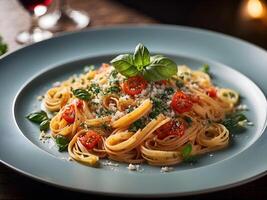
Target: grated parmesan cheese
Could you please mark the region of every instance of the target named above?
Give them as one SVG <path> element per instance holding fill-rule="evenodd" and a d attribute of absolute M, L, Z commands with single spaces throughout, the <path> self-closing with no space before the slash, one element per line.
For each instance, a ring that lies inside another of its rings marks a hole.
<path fill-rule="evenodd" d="M 41 96 L 37 96 L 37 100 L 39 101 L 43 101 L 41 100 L 45 97 L 43 96 L 39 95 Z"/>
<path fill-rule="evenodd" d="M 70 157 L 68 157 L 68 161 L 72 161 L 74 160 Z"/>
<path fill-rule="evenodd" d="M 132 171 L 136 171 L 141 172 L 145 170 L 141 168 L 140 165 L 136 164 L 137 165 L 131 164 L 129 164 L 127 168 L 128 170 Z"/>
<path fill-rule="evenodd" d="M 160 172 L 162 173 L 166 173 L 169 172 L 174 171 L 174 168 L 173 167 L 169 167 L 165 166 L 166 167 L 162 167 Z"/>
<path fill-rule="evenodd" d="M 121 117 L 125 115 L 125 113 L 120 111 L 117 111 L 112 118 L 111 121 L 114 121 Z"/>
<path fill-rule="evenodd" d="M 114 163 L 110 161 L 107 161 L 103 163 L 104 166 L 108 166 L 117 167 L 120 165 L 118 163 Z"/>
<path fill-rule="evenodd" d="M 56 82 L 55 82 L 51 85 L 54 87 L 59 87 L 61 84 L 62 83 L 58 81 Z"/>
<path fill-rule="evenodd" d="M 236 109 L 242 111 L 248 110 L 248 106 L 245 104 L 241 104 L 237 106 Z"/>

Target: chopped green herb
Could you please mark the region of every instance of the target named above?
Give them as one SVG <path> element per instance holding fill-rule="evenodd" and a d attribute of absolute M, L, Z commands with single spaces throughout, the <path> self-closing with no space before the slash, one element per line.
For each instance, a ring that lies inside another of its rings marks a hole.
<path fill-rule="evenodd" d="M 56 138 L 56 140 L 55 140 L 58 147 L 58 149 L 61 153 L 61 151 L 65 151 L 67 148 L 69 143 L 69 139 L 63 136 L 59 135 L 57 135 Z"/>
<path fill-rule="evenodd" d="M 97 114 L 98 117 L 101 117 L 109 115 L 114 114 L 114 112 L 110 110 L 104 109 L 106 108 L 101 107 L 99 110 L 99 112 Z"/>
<path fill-rule="evenodd" d="M 149 117 L 153 119 L 154 118 L 160 114 L 161 113 L 168 112 L 168 107 L 166 103 L 162 101 L 162 99 L 160 98 L 155 97 L 151 98 L 151 99 L 153 103 L 153 107 L 152 110 L 149 115 Z"/>
<path fill-rule="evenodd" d="M 192 145 L 193 144 L 189 143 L 183 147 L 182 152 L 181 152 L 184 159 L 187 159 L 190 155 L 192 151 Z"/>
<path fill-rule="evenodd" d="M 72 90 L 73 95 L 78 98 L 82 100 L 83 100 L 87 101 L 91 99 L 91 94 L 87 91 L 83 89 L 74 89 L 76 90 Z"/>
<path fill-rule="evenodd" d="M 170 87 L 169 87 L 165 89 L 165 92 L 169 95 L 173 94 L 174 93 L 174 89 Z"/>
<path fill-rule="evenodd" d="M 205 64 L 200 67 L 200 71 L 201 71 L 205 73 L 209 74 L 209 72 L 210 68 L 208 64 Z"/>
<path fill-rule="evenodd" d="M 116 86 L 112 86 L 108 88 L 106 92 L 109 93 L 117 93 L 121 91 L 120 87 Z"/>
<path fill-rule="evenodd" d="M 153 102 L 153 105 L 155 105 L 155 107 L 161 107 L 163 105 L 163 101 L 161 99 L 154 97 L 152 98 L 151 98 Z"/>
<path fill-rule="evenodd" d="M 92 83 L 88 88 L 88 90 L 92 92 L 93 94 L 97 94 L 100 93 L 101 90 L 99 85 L 98 84 Z"/>
<path fill-rule="evenodd" d="M 126 111 L 128 113 L 132 112 L 134 109 L 133 107 L 129 107 Z"/>
<path fill-rule="evenodd" d="M 112 131 L 112 127 L 106 124 L 102 124 L 101 128 L 105 131 L 110 132 Z"/>
<path fill-rule="evenodd" d="M 184 120 L 190 125 L 192 123 L 192 119 L 190 117 L 186 116 L 185 115 Z"/>
<path fill-rule="evenodd" d="M 82 122 L 79 126 L 83 129 L 88 129 L 88 125 L 84 122 Z"/>
<path fill-rule="evenodd" d="M 8 51 L 8 47 L 6 43 L 4 43 L 2 38 L 0 35 L 0 56 L 4 54 Z"/>
<path fill-rule="evenodd" d="M 136 121 L 132 124 L 130 125 L 129 129 L 130 131 L 135 132 L 139 130 L 140 129 L 144 128 L 145 126 L 145 120 L 146 119 L 142 118 Z"/>
<path fill-rule="evenodd" d="M 153 109 L 149 115 L 149 117 L 153 119 L 157 117 L 160 113 L 160 110 L 158 109 Z"/>
<path fill-rule="evenodd" d="M 118 72 L 117 70 L 112 70 L 110 74 L 111 77 L 113 78 L 117 78 Z"/>

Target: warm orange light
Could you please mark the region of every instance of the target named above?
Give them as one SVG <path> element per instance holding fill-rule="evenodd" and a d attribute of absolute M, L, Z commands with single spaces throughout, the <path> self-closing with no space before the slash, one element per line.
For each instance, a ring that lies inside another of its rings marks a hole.
<path fill-rule="evenodd" d="M 247 4 L 246 8 L 247 6 L 247 12 L 250 17 L 255 18 L 262 18 L 264 16 L 265 12 L 263 3 L 259 0 L 248 0 Z"/>

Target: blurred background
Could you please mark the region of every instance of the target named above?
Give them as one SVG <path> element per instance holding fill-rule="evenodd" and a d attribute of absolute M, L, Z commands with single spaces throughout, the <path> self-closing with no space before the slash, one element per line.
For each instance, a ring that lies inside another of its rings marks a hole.
<path fill-rule="evenodd" d="M 74 0 L 0 0 L 0 55 L 8 51 L 11 52 L 21 47 L 26 44 L 48 38 L 62 32 L 77 31 L 81 29 L 105 26 L 112 26 L 118 24 L 157 24 L 159 23 L 181 25 L 206 29 L 224 33 L 241 38 L 267 49 L 267 0 L 178 0 Z M 86 199 L 86 195 L 79 194 L 43 184 L 21 175 L 6 167 L 0 163 L 0 199 L 14 199 L 35 197 L 38 192 L 38 197 L 49 198 L 51 194 L 61 197 L 80 197 Z M 197 199 L 207 199 L 207 197 L 212 197 L 221 199 L 227 197 L 232 199 L 240 197 L 240 194 L 248 199 L 265 199 L 267 194 L 264 178 L 258 180 L 244 185 L 240 187 L 206 195 L 199 195 Z M 34 37 L 28 37 L 34 33 Z"/>
<path fill-rule="evenodd" d="M 182 0 L 178 1 L 170 0 L 165 1 L 163 0 L 156 1 L 150 0 L 143 1 L 129 0 L 118 0 L 118 2 L 135 9 L 156 20 L 161 23 L 181 25 L 196 27 L 217 31 L 239 37 L 257 44 L 263 47 L 267 48 L 267 11 L 266 9 L 267 1 L 259 0 L 223 0 L 219 1 L 213 0 L 201 0 L 197 1 L 193 0 Z"/>
<path fill-rule="evenodd" d="M 36 41 L 42 40 L 40 33 L 46 31 L 46 38 L 63 31 L 75 31 L 84 28 L 88 28 L 98 26 L 110 26 L 116 24 L 143 24 L 158 23 L 182 25 L 202 28 L 217 31 L 238 37 L 247 40 L 267 49 L 267 0 L 225 0 L 221 1 L 209 0 L 181 0 L 177 1 L 173 0 L 109 0 L 0 0 L 0 34 L 8 45 L 11 51 L 21 46 L 19 44 L 27 43 L 30 41 L 18 41 L 18 33 L 29 30 L 31 23 L 39 28 Z M 61 13 L 60 18 L 58 13 Z M 71 13 L 70 11 L 76 11 Z"/>

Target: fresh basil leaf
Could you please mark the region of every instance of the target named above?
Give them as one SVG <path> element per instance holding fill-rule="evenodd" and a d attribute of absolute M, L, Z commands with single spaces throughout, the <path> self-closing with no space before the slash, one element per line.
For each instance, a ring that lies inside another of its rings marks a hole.
<path fill-rule="evenodd" d="M 140 43 L 136 46 L 133 58 L 134 60 L 134 64 L 140 72 L 141 71 L 142 71 L 145 66 L 150 64 L 150 54 L 148 50 L 143 44 Z"/>
<path fill-rule="evenodd" d="M 143 74 L 145 79 L 149 81 L 154 81 L 165 80 L 176 74 L 177 74 L 177 66 L 175 62 L 166 57 L 162 56 L 154 56 L 153 58 L 153 62 L 145 68 L 144 72 Z"/>
<path fill-rule="evenodd" d="M 237 112 L 230 115 L 226 116 L 222 123 L 230 132 L 235 132 L 235 133 L 244 131 L 246 127 L 245 128 L 246 123 L 241 123 L 243 122 L 247 122 L 247 118 L 243 113 Z"/>
<path fill-rule="evenodd" d="M 209 74 L 209 71 L 210 69 L 208 64 L 205 64 L 200 67 L 200 71 L 204 72 L 205 73 Z"/>
<path fill-rule="evenodd" d="M 116 69 L 119 72 L 124 71 L 133 66 L 134 66 L 133 58 L 132 55 L 128 54 L 123 54 L 121 55 L 120 55 L 116 57 L 112 60 L 110 62 Z"/>
<path fill-rule="evenodd" d="M 39 124 L 44 121 L 49 119 L 48 118 L 48 117 L 46 112 L 42 110 L 42 111 L 31 113 L 30 114 L 26 116 L 26 118 L 35 123 Z"/>
<path fill-rule="evenodd" d="M 169 78 L 173 75 L 177 74 L 177 66 L 175 62 L 170 59 L 166 57 L 159 56 L 155 58 L 152 63 L 152 67 L 154 64 L 154 66 L 159 74 L 164 77 Z"/>
<path fill-rule="evenodd" d="M 55 140 L 58 147 L 59 152 L 60 151 L 63 151 L 67 149 L 69 143 L 69 139 L 63 136 L 59 135 L 57 135 L 56 138 L 56 140 Z"/>
<path fill-rule="evenodd" d="M 182 152 L 181 152 L 184 159 L 188 158 L 190 154 L 192 151 L 192 145 L 193 144 L 189 143 L 183 147 Z"/>
<path fill-rule="evenodd" d="M 143 72 L 143 77 L 148 81 L 155 81 L 164 80 L 167 78 L 160 76 L 152 65 L 148 65 L 150 66 L 147 66 L 145 70 Z"/>
<path fill-rule="evenodd" d="M 50 120 L 48 119 L 43 121 L 40 123 L 40 131 L 47 131 L 49 128 L 50 124 Z"/>
<path fill-rule="evenodd" d="M 129 54 L 123 54 L 118 56 L 111 61 L 111 63 L 115 68 L 118 72 L 127 77 L 129 77 L 136 76 L 139 72 L 135 66 L 134 65 L 133 56 Z"/>
<path fill-rule="evenodd" d="M 87 91 L 83 89 L 74 89 L 76 90 L 72 90 L 73 95 L 78 98 L 82 100 L 88 101 L 89 99 L 90 101 L 91 95 L 88 91 Z"/>
<path fill-rule="evenodd" d="M 139 74 L 139 71 L 133 66 L 131 67 L 126 70 L 120 72 L 121 74 L 127 77 L 131 77 L 135 76 Z"/>

